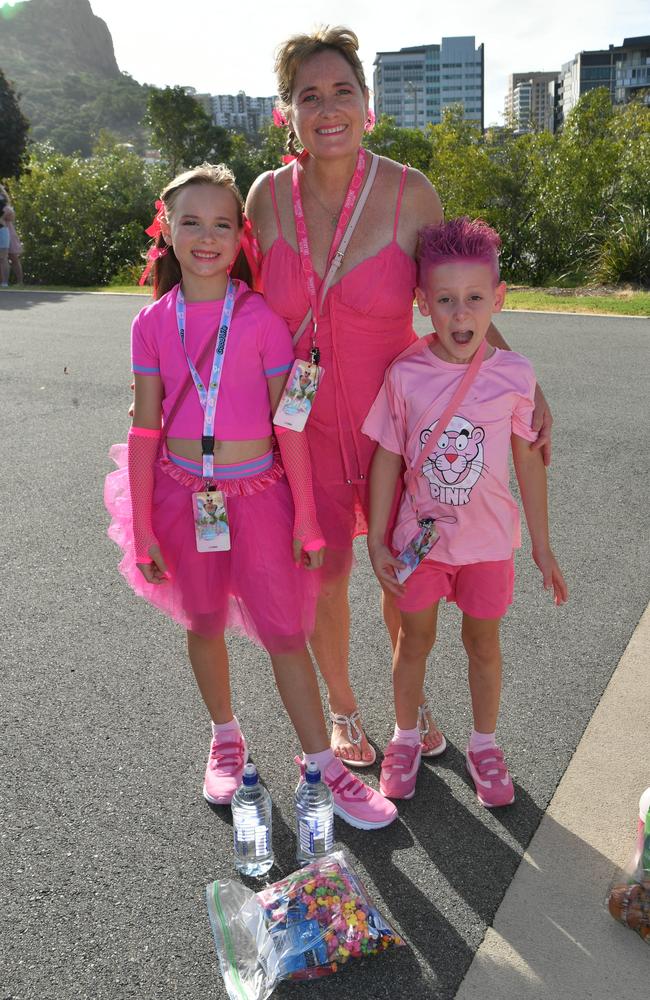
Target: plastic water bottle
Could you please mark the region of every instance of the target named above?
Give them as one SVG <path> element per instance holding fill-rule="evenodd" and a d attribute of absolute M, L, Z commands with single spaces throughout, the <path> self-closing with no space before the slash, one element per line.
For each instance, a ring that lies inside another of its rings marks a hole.
<path fill-rule="evenodd" d="M 272 845 L 272 803 L 269 793 L 259 782 L 259 777 L 254 764 L 248 763 L 244 768 L 242 785 L 236 791 L 231 803 L 233 822 L 235 866 L 240 873 L 249 876 L 262 876 L 272 867 L 274 860 Z"/>
<path fill-rule="evenodd" d="M 300 782 L 295 792 L 297 832 L 297 858 L 300 863 L 308 863 L 328 853 L 332 849 L 334 818 L 332 793 L 325 783 L 321 781 L 321 775 L 316 762 L 310 762 L 305 769 L 304 781 Z"/>

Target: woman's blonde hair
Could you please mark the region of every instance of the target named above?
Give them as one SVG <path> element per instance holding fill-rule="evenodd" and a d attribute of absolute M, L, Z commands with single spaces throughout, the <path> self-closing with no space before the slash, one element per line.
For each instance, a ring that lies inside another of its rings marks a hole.
<path fill-rule="evenodd" d="M 168 219 L 173 210 L 175 201 L 182 189 L 191 185 L 210 185 L 226 189 L 232 193 L 237 209 L 237 222 L 240 229 L 244 226 L 243 199 L 237 186 L 233 172 L 224 164 L 212 164 L 204 163 L 177 176 L 165 187 L 160 196 Z M 160 248 L 166 248 L 166 253 L 155 260 L 153 268 L 154 282 L 154 296 L 157 300 L 182 279 L 180 266 L 171 245 L 167 245 L 161 232 L 156 239 L 155 245 Z M 232 276 L 251 283 L 251 273 L 241 248 L 231 268 Z"/>
<path fill-rule="evenodd" d="M 296 75 L 301 65 L 309 58 L 321 52 L 330 50 L 339 53 L 348 63 L 352 69 L 362 92 L 365 96 L 367 88 L 363 67 L 358 55 L 359 42 L 356 33 L 343 26 L 324 26 L 317 27 L 311 34 L 297 34 L 292 36 L 279 46 L 276 51 L 275 64 L 279 109 L 287 116 L 290 110 Z M 295 136 L 290 128 L 287 146 L 292 155 L 298 154 L 294 144 Z"/>

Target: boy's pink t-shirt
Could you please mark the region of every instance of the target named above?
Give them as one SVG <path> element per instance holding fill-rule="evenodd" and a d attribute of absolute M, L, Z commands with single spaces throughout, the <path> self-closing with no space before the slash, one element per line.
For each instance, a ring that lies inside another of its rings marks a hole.
<path fill-rule="evenodd" d="M 216 411 L 215 436 L 223 440 L 251 440 L 268 437 L 272 430 L 267 378 L 289 372 L 294 358 L 292 340 L 286 323 L 269 308 L 260 294 L 249 294 L 245 301 L 236 306 L 228 338 Z M 163 423 L 190 374 L 178 331 L 176 316 L 177 285 L 157 301 L 140 311 L 132 325 L 132 370 L 139 375 L 159 375 L 163 383 Z M 205 345 L 214 335 L 220 321 L 223 305 L 221 301 L 186 303 L 186 323 L 185 338 L 188 355 L 196 363 Z M 195 387 L 191 385 L 168 430 L 169 436 L 193 439 L 202 437 L 203 413 Z M 210 352 L 198 372 L 206 384 L 210 376 L 214 352 Z M 237 293 L 237 299 L 248 289 L 241 281 Z"/>
<path fill-rule="evenodd" d="M 453 565 L 509 559 L 513 549 L 521 545 L 519 510 L 509 490 L 510 437 L 512 433 L 532 442 L 537 436 L 531 427 L 536 379 L 530 361 L 513 351 L 496 350 L 481 366 L 456 414 L 452 417 L 417 478 L 416 495 L 420 517 L 435 517 L 439 538 L 426 558 Z M 417 351 L 397 360 L 388 370 L 383 385 L 363 425 L 362 431 L 389 451 L 402 455 L 411 467 L 416 463 L 438 420 L 462 379 L 467 366 L 442 361 L 431 352 L 428 337 Z M 405 490 L 402 498 L 392 539 L 394 550 L 401 551 L 419 530 L 412 503 Z"/>

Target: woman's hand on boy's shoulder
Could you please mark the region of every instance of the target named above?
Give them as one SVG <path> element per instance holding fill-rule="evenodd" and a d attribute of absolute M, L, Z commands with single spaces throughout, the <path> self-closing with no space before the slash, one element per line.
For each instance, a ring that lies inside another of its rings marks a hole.
<path fill-rule="evenodd" d="M 551 548 L 539 551 L 533 550 L 533 558 L 543 577 L 543 583 L 544 589 L 553 591 L 554 603 L 558 606 L 565 603 L 568 599 L 568 589 L 562 573 Z"/>

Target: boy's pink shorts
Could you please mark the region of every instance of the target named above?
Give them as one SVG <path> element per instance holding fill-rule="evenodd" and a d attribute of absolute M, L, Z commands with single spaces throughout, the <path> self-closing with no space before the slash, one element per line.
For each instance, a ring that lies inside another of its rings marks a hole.
<path fill-rule="evenodd" d="M 512 603 L 514 590 L 514 560 L 512 556 L 504 561 L 483 562 L 457 566 L 425 559 L 406 581 L 404 595 L 396 600 L 397 607 L 403 612 L 417 612 L 427 609 L 444 597 L 449 602 L 455 602 L 463 613 L 478 619 L 502 618 L 508 607 Z"/>

